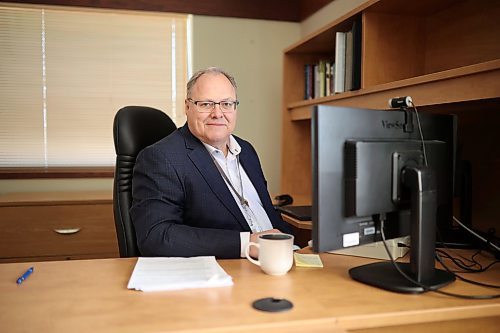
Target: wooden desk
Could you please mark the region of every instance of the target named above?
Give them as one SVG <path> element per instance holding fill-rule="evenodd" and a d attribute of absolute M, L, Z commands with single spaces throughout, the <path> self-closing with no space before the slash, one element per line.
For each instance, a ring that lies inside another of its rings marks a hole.
<path fill-rule="evenodd" d="M 125 289 L 136 260 L 132 258 L 0 264 L 0 330 L 11 333 L 18 332 L 261 332 L 341 332 L 345 331 L 368 332 L 382 331 L 387 332 L 497 332 L 500 322 L 500 300 L 473 301 L 452 298 L 433 293 L 418 295 L 405 295 L 388 292 L 357 283 L 348 277 L 348 268 L 371 261 L 367 259 L 322 253 L 324 269 L 299 268 L 295 267 L 285 276 L 275 277 L 266 275 L 256 266 L 245 260 L 221 260 L 221 265 L 234 278 L 234 286 L 230 287 L 147 293 Z M 280 313 L 266 313 L 254 310 L 250 304 L 256 299 L 269 296 L 289 299 L 295 305 L 291 311 Z M 451 292 L 472 294 L 487 293 L 485 289 L 458 281 L 443 289 Z M 481 281 L 498 284 L 500 280 L 500 267 L 496 264 L 489 272 L 468 277 Z M 34 273 L 20 286 L 15 283 L 17 277 L 31 265 L 35 267 Z"/>
<path fill-rule="evenodd" d="M 9 262 L 78 259 L 110 258 L 119 256 L 113 215 L 112 196 L 111 191 L 75 191 L 63 192 L 4 193 L 0 195 L 0 262 Z"/>
<path fill-rule="evenodd" d="M 312 221 L 302 221 L 288 215 L 282 213 L 281 216 L 284 221 L 291 225 L 292 231 L 295 236 L 294 243 L 298 245 L 303 248 L 308 246 L 308 242 L 312 239 Z"/>

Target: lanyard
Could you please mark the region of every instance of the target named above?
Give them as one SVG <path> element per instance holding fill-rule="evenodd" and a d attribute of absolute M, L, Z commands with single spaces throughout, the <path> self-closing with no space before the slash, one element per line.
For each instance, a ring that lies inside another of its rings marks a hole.
<path fill-rule="evenodd" d="M 224 179 L 229 185 L 240 201 L 241 205 L 244 205 L 249 206 L 248 201 L 244 198 L 243 193 L 242 176 L 241 178 L 240 164 L 239 155 L 237 155 L 237 163 L 238 171 L 240 182 L 241 194 L 237 192 L 232 183 L 224 171 L 211 153 L 209 153 L 209 154 L 218 170 L 221 175 Z"/>

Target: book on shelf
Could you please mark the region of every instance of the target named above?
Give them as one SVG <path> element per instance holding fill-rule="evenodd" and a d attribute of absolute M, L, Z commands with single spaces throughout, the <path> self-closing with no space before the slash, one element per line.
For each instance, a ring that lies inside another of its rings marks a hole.
<path fill-rule="evenodd" d="M 326 96 L 326 60 L 320 60 L 318 65 L 319 79 L 319 97 L 323 97 Z"/>
<path fill-rule="evenodd" d="M 330 62 L 326 61 L 325 64 L 325 96 L 329 96 L 331 93 L 331 66 Z"/>
<path fill-rule="evenodd" d="M 345 47 L 345 72 L 344 91 L 351 91 L 353 87 L 353 49 L 354 51 L 353 42 L 354 44 L 353 36 L 353 32 L 354 31 L 350 30 L 345 33 L 346 42 Z"/>
<path fill-rule="evenodd" d="M 361 55 L 362 43 L 362 26 L 361 17 L 362 16 L 358 15 L 353 22 L 352 30 L 353 40 L 353 52 L 352 50 L 353 57 L 352 80 L 352 90 L 356 90 L 361 89 L 361 65 L 362 59 Z"/>
<path fill-rule="evenodd" d="M 335 49 L 335 70 L 334 74 L 335 78 L 334 83 L 334 93 L 340 93 L 360 89 L 361 87 L 361 62 L 362 32 L 361 16 L 357 16 L 353 21 L 351 29 L 345 32 L 336 32 Z"/>
<path fill-rule="evenodd" d="M 361 21 L 355 18 L 351 30 L 344 32 L 336 32 L 335 53 L 335 61 L 322 59 L 312 64 L 306 64 L 304 67 L 304 97 L 306 100 L 319 98 L 337 93 L 360 89 L 361 85 Z"/>
<path fill-rule="evenodd" d="M 313 65 L 307 63 L 304 67 L 304 80 L 305 86 L 304 84 L 305 89 L 304 94 L 304 99 L 312 99 L 313 97 L 313 80 L 314 82 L 313 75 Z"/>
<path fill-rule="evenodd" d="M 334 94 L 335 90 L 335 63 L 333 60 L 330 64 L 330 95 Z"/>
<path fill-rule="evenodd" d="M 320 96 L 320 82 L 319 67 L 319 63 L 315 63 L 313 69 L 314 67 L 314 87 L 313 85 L 314 98 L 319 98 Z"/>
<path fill-rule="evenodd" d="M 346 46 L 346 32 L 337 32 L 335 40 L 336 41 L 335 50 L 335 76 L 334 93 L 340 93 L 345 91 L 345 59 L 346 52 L 345 54 Z"/>
<path fill-rule="evenodd" d="M 305 100 L 324 97 L 334 93 L 335 64 L 332 60 L 321 59 L 317 63 L 304 65 L 304 98 Z"/>

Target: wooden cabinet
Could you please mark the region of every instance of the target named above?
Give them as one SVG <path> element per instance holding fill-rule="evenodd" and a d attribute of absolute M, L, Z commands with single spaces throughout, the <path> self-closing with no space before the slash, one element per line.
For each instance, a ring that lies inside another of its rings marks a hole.
<path fill-rule="evenodd" d="M 114 223 L 111 192 L 42 192 L 40 193 L 11 193 L 0 196 L 0 262 L 43 260 L 85 259 L 94 258 L 119 257 Z"/>
<path fill-rule="evenodd" d="M 387 109 L 390 97 L 411 96 L 419 111 L 453 113 L 458 115 L 458 151 L 457 160 L 470 160 L 473 170 L 473 212 L 479 220 L 496 220 L 497 213 L 495 205 L 485 205 L 478 199 L 486 197 L 500 203 L 500 188 L 499 132 L 490 124 L 498 124 L 500 119 L 500 23 L 500 2 L 493 0 L 478 1 L 470 0 L 422 0 L 418 1 L 374 0 L 368 1 L 336 20 L 292 45 L 284 51 L 284 96 L 282 112 L 282 164 L 281 193 L 288 193 L 293 196 L 311 198 L 311 135 L 310 122 L 312 106 L 320 104 L 379 109 Z M 304 66 L 325 59 L 334 59 L 336 32 L 349 30 L 354 20 L 359 18 L 362 26 L 361 89 L 304 101 Z M 494 150 L 484 154 L 478 154 L 492 139 Z"/>

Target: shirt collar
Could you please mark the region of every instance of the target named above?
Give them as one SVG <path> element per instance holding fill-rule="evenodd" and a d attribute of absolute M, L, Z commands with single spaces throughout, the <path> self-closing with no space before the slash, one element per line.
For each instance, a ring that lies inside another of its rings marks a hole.
<path fill-rule="evenodd" d="M 241 151 L 241 147 L 233 136 L 234 135 L 230 135 L 229 138 L 228 149 L 231 154 L 235 156 L 239 155 Z M 212 154 L 216 151 L 220 151 L 219 149 L 212 146 L 206 143 L 202 142 L 205 147 L 208 151 L 208 152 Z"/>

